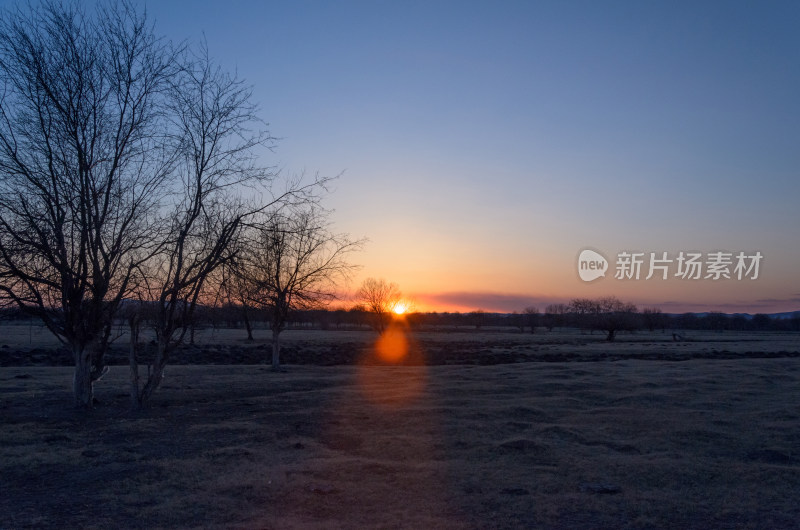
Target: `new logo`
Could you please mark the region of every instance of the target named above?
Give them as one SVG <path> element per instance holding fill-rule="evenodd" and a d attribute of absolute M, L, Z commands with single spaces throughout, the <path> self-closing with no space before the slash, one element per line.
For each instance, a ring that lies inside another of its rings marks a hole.
<path fill-rule="evenodd" d="M 596 251 L 589 249 L 585 249 L 580 252 L 578 259 L 578 272 L 581 279 L 586 282 L 590 282 L 596 280 L 597 278 L 604 277 L 609 265 L 605 257 Z"/>

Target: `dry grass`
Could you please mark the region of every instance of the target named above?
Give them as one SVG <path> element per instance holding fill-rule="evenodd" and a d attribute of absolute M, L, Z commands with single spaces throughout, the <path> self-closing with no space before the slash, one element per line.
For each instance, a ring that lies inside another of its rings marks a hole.
<path fill-rule="evenodd" d="M 671 330 L 650 332 L 641 330 L 631 334 L 620 333 L 614 346 L 615 350 L 630 348 L 639 352 L 660 351 L 680 351 L 697 352 L 727 349 L 734 352 L 796 350 L 800 347 L 800 334 L 788 332 L 688 331 L 678 330 L 687 341 L 673 342 Z M 587 351 L 608 349 L 604 333 L 591 333 L 571 328 L 557 328 L 550 333 L 539 327 L 536 334 L 522 333 L 513 328 L 460 328 L 453 331 L 413 331 L 414 339 L 431 344 L 454 344 L 473 343 L 500 350 L 512 348 L 535 348 L 540 351 L 573 351 L 587 347 Z M 61 343 L 42 325 L 34 322 L 29 324 L 0 324 L 0 349 L 58 348 Z M 324 343 L 367 344 L 375 340 L 375 333 L 365 330 L 330 330 L 290 329 L 282 332 L 281 339 L 287 345 L 310 345 Z M 196 343 L 201 346 L 246 344 L 244 329 L 208 328 L 196 331 Z M 127 348 L 128 335 L 127 326 L 114 326 L 113 336 L 118 345 Z M 254 332 L 255 344 L 268 344 L 272 338 L 269 329 L 256 328 Z M 144 341 L 153 337 L 151 331 L 144 329 L 141 336 Z"/>
<path fill-rule="evenodd" d="M 616 343 L 605 342 L 604 334 L 568 329 L 532 334 L 506 328 L 484 330 L 464 329 L 457 331 L 407 331 L 409 352 L 401 362 L 405 364 L 491 364 L 534 361 L 583 361 L 641 359 L 655 360 L 724 359 L 767 357 L 800 357 L 800 334 L 773 332 L 681 332 L 687 340 L 673 341 L 671 332 L 641 332 L 620 335 Z M 282 335 L 282 359 L 291 364 L 354 364 L 375 353 L 376 333 L 367 330 L 353 331 L 287 330 Z M 210 329 L 198 331 L 195 345 L 181 347 L 172 355 L 171 364 L 256 364 L 264 362 L 272 356 L 267 330 L 256 330 L 254 342 L 246 342 L 244 330 Z M 0 366 L 36 365 L 41 366 L 70 366 L 73 362 L 67 350 L 58 348 L 58 341 L 42 326 L 11 325 L 0 325 Z M 126 365 L 128 361 L 127 336 L 124 327 L 116 330 L 117 338 L 106 357 L 106 362 L 112 365 Z"/>
<path fill-rule="evenodd" d="M 382 367 L 378 366 L 294 367 L 277 374 L 259 366 L 174 366 L 150 410 L 137 414 L 125 413 L 125 370 L 115 369 L 97 388 L 102 405 L 87 415 L 69 410 L 69 368 L 0 368 L 0 528 L 120 527 L 335 528 L 793 528 L 800 519 L 800 358 L 574 363 L 531 363 L 491 366 Z"/>

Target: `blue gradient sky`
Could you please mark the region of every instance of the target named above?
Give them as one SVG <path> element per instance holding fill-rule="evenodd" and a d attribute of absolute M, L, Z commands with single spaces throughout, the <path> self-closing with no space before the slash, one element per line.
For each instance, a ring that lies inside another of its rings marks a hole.
<path fill-rule="evenodd" d="M 266 160 L 288 174 L 304 171 L 330 176 L 345 171 L 327 205 L 334 207 L 337 228 L 371 240 L 355 261 L 364 265 L 353 284 L 370 275 L 394 281 L 424 309 L 510 310 L 583 296 L 611 295 L 668 310 L 782 311 L 800 309 L 800 252 L 796 227 L 800 226 L 800 2 L 256 2 L 148 2 L 158 32 L 172 39 L 196 41 L 204 32 L 213 57 L 251 82 L 272 134 L 282 139 Z M 611 259 L 620 251 L 761 251 L 764 256 L 758 281 L 620 280 L 609 277 L 585 284 L 576 275 L 576 257 L 584 246 L 598 249 Z"/>

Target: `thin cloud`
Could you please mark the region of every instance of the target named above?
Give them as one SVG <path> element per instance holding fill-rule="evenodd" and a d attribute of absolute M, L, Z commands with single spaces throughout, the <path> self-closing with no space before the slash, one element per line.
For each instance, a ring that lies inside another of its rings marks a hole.
<path fill-rule="evenodd" d="M 772 298 L 762 299 L 756 300 L 757 303 L 767 304 L 786 303 L 800 303 L 800 296 L 795 298 L 781 299 Z"/>
<path fill-rule="evenodd" d="M 793 298 L 787 299 L 768 299 L 744 300 L 732 302 L 716 303 L 683 302 L 677 301 L 665 301 L 654 305 L 659 307 L 663 311 L 675 313 L 720 311 L 730 313 L 756 313 L 760 312 L 767 313 L 790 312 L 796 309 L 800 304 L 800 300 Z"/>
<path fill-rule="evenodd" d="M 442 308 L 441 310 L 464 312 L 480 309 L 492 312 L 507 312 L 520 311 L 529 306 L 537 307 L 542 312 L 548 305 L 556 303 L 569 303 L 569 299 L 552 297 L 498 292 L 475 292 L 452 292 L 416 294 L 413 298 L 425 306 Z M 793 297 L 782 299 L 775 298 L 714 303 L 704 302 L 692 302 L 673 300 L 660 301 L 631 299 L 639 308 L 656 307 L 667 313 L 701 312 L 718 311 L 730 313 L 766 313 L 785 312 L 800 309 L 800 298 Z"/>
<path fill-rule="evenodd" d="M 529 306 L 533 306 L 543 310 L 545 306 L 554 303 L 564 303 L 564 299 L 549 297 L 492 292 L 448 292 L 442 293 L 417 294 L 413 297 L 427 305 L 433 306 L 458 308 L 454 310 L 466 311 L 478 309 L 497 312 L 505 312 L 520 311 Z"/>

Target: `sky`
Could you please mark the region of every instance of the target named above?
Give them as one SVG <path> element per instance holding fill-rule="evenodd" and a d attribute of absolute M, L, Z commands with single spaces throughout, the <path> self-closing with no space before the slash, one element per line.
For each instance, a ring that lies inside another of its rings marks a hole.
<path fill-rule="evenodd" d="M 273 153 L 264 153 L 264 163 L 278 167 L 283 175 L 340 175 L 325 203 L 332 210 L 336 230 L 370 240 L 352 260 L 361 266 L 348 288 L 353 292 L 366 276 L 395 281 L 420 311 L 511 311 L 584 297 L 613 295 L 644 307 L 654 306 L 666 311 L 780 312 L 800 309 L 800 209 L 800 2 L 568 2 L 370 1 L 163 1 L 138 2 L 154 20 L 157 33 L 176 41 L 198 42 L 205 35 L 212 58 L 250 83 L 272 135 L 279 138 Z M 609 263 L 605 276 L 588 282 L 579 277 L 578 256 L 586 248 L 599 252 Z M 641 278 L 615 278 L 622 252 L 644 254 Z M 677 277 L 679 253 L 699 253 L 705 266 L 699 279 Z M 758 277 L 737 279 L 733 269 L 740 251 L 746 258 L 760 252 Z M 704 277 L 715 252 L 730 253 L 729 279 Z M 658 274 L 646 281 L 650 252 L 672 259 L 666 281 Z"/>

